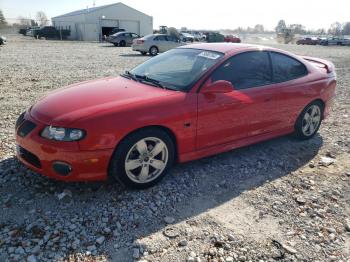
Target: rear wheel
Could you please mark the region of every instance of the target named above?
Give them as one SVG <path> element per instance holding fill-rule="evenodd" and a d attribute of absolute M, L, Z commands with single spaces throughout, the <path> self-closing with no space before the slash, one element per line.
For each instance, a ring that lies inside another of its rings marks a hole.
<path fill-rule="evenodd" d="M 157 55 L 159 51 L 157 47 L 156 46 L 152 46 L 151 48 L 150 46 L 149 52 L 151 56 L 153 56 Z"/>
<path fill-rule="evenodd" d="M 126 42 L 123 40 L 122 41 L 121 40 L 119 44 L 121 47 L 125 47 L 126 46 Z"/>
<path fill-rule="evenodd" d="M 311 103 L 302 111 L 302 112 L 298 118 L 298 119 L 295 126 L 295 133 L 298 138 L 303 140 L 312 138 L 317 132 L 321 124 L 322 120 L 323 110 L 323 106 L 321 102 L 316 101 Z"/>
<path fill-rule="evenodd" d="M 122 141 L 113 155 L 110 166 L 110 175 L 116 178 L 125 185 L 129 187 L 141 189 L 150 187 L 156 184 L 164 177 L 168 170 L 172 166 L 174 159 L 174 143 L 167 133 L 157 128 L 150 128 L 148 129 L 144 129 L 130 135 L 123 140 Z"/>

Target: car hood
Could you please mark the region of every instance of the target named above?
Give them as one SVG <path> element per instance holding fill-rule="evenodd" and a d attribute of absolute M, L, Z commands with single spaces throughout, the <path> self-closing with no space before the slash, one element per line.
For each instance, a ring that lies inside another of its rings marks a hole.
<path fill-rule="evenodd" d="M 175 94 L 176 91 L 162 89 L 144 84 L 121 77 L 113 77 L 84 82 L 76 84 L 51 92 L 40 100 L 30 109 L 30 113 L 33 118 L 47 125 L 66 126 L 79 119 L 100 113 L 108 113 L 113 112 L 119 109 L 122 110 L 130 106 L 149 102 L 160 97 Z"/>

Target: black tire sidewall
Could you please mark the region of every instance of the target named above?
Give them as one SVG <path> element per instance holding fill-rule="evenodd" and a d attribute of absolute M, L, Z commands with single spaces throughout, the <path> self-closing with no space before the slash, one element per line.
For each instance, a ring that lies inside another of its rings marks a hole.
<path fill-rule="evenodd" d="M 149 54 L 152 56 L 154 56 L 158 54 L 159 50 L 156 46 L 151 46 L 149 50 Z M 154 48 L 158 51 L 156 53 L 152 53 L 152 49 Z"/>
<path fill-rule="evenodd" d="M 120 47 L 125 47 L 126 45 L 126 43 L 123 39 L 119 44 Z"/>
<path fill-rule="evenodd" d="M 318 101 L 314 101 L 312 102 L 306 106 L 299 116 L 296 122 L 295 127 L 295 131 L 294 133 L 297 138 L 303 140 L 309 139 L 316 135 L 321 125 L 322 121 L 324 108 L 322 103 Z M 321 115 L 321 119 L 318 126 L 315 130 L 313 134 L 309 136 L 307 136 L 303 133 L 302 128 L 302 122 L 305 114 L 311 106 L 316 105 L 317 105 L 320 109 Z"/>
<path fill-rule="evenodd" d="M 109 176 L 115 178 L 124 185 L 130 188 L 139 189 L 143 189 L 151 187 L 158 183 L 163 178 L 174 163 L 175 153 L 175 147 L 174 143 L 168 134 L 162 130 L 157 128 L 148 128 L 146 129 L 142 129 L 129 135 L 122 140 L 117 147 L 111 159 L 109 171 Z M 133 181 L 127 176 L 125 169 L 125 159 L 127 154 L 132 146 L 140 140 L 146 137 L 155 137 L 161 139 L 166 145 L 168 149 L 168 162 L 166 166 L 161 175 L 154 180 L 147 183 L 140 184 Z"/>

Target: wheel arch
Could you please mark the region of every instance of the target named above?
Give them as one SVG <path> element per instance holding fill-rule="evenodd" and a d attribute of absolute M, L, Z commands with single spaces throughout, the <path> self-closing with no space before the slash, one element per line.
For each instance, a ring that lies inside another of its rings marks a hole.
<path fill-rule="evenodd" d="M 137 128 L 129 132 L 121 138 L 119 140 L 117 144 L 115 145 L 114 152 L 117 150 L 121 142 L 129 136 L 141 130 L 150 129 L 157 129 L 161 130 L 166 133 L 170 137 L 174 144 L 175 153 L 174 151 L 175 158 L 175 162 L 177 162 L 179 157 L 178 152 L 178 140 L 176 136 L 174 131 L 170 129 L 170 128 L 163 125 L 147 125 L 149 126 L 145 126 Z"/>

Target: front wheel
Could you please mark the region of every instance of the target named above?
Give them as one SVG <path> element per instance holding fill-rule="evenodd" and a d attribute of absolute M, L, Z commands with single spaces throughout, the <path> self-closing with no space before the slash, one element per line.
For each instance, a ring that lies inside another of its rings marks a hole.
<path fill-rule="evenodd" d="M 156 46 L 152 46 L 149 50 L 150 55 L 153 56 L 157 55 L 159 51 L 157 47 Z"/>
<path fill-rule="evenodd" d="M 151 187 L 160 181 L 165 175 L 174 162 L 174 143 L 167 133 L 160 129 L 156 128 L 152 128 L 148 129 L 144 129 L 131 134 L 121 141 L 111 160 L 110 169 L 110 176 L 117 178 L 121 182 L 128 187 L 140 189 Z"/>
<path fill-rule="evenodd" d="M 300 139 L 304 140 L 312 138 L 317 132 L 321 124 L 322 120 L 323 110 L 323 106 L 320 102 L 316 101 L 308 105 L 302 112 L 298 118 L 296 123 L 295 126 L 295 135 Z"/>

